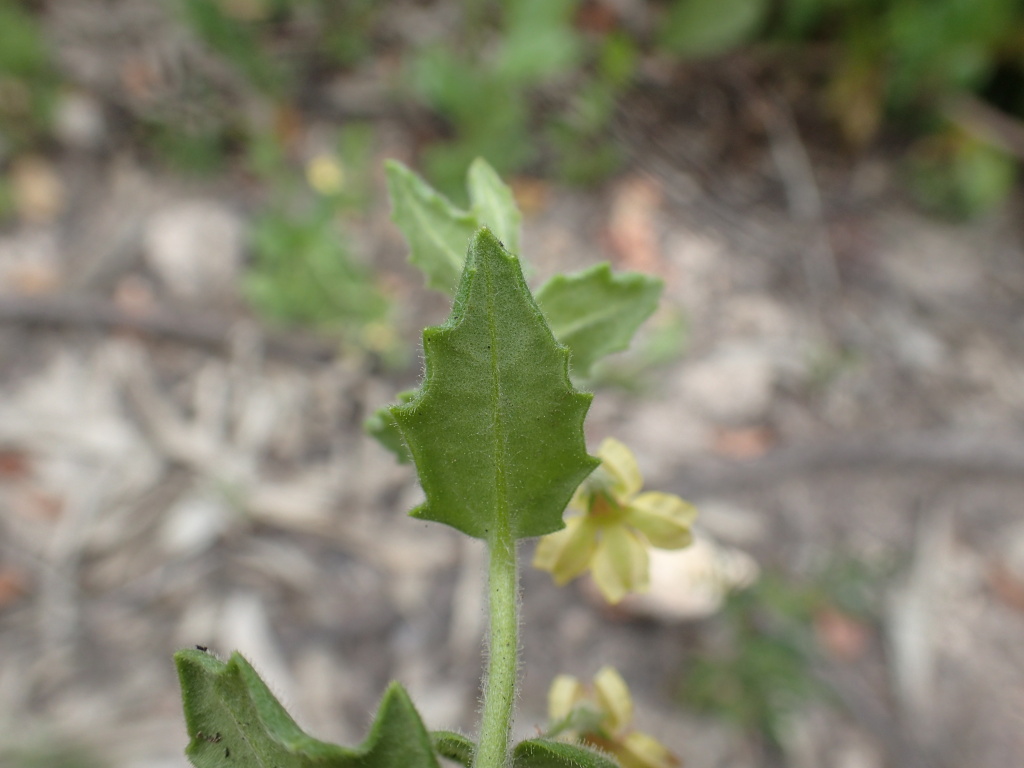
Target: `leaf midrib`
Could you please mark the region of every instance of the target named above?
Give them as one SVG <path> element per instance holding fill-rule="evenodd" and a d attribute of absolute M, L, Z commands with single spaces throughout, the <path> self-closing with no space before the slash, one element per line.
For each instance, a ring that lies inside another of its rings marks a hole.
<path fill-rule="evenodd" d="M 484 271 L 486 289 L 487 317 L 490 343 L 489 345 L 492 385 L 491 389 L 494 430 L 493 449 L 495 472 L 496 503 L 495 518 L 498 524 L 496 528 L 500 527 L 504 529 L 500 534 L 497 530 L 490 532 L 491 541 L 496 541 L 498 536 L 502 534 L 507 535 L 510 525 L 507 495 L 506 475 L 503 460 L 504 428 L 500 406 L 502 399 L 500 369 L 498 362 L 496 315 L 494 305 L 492 283 L 492 271 L 489 265 Z"/>

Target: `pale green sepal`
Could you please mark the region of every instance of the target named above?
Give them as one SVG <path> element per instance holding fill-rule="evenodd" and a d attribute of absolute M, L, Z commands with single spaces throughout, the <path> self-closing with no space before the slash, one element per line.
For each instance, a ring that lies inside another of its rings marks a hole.
<path fill-rule="evenodd" d="M 473 741 L 459 733 L 451 731 L 432 731 L 431 735 L 435 752 L 440 756 L 460 764 L 466 768 L 471 768 L 476 746 Z"/>
<path fill-rule="evenodd" d="M 427 502 L 411 512 L 415 517 L 445 523 L 471 536 L 487 540 L 499 529 L 516 539 L 543 535 L 563 527 L 562 514 L 575 488 L 600 462 L 586 453 L 582 423 L 593 396 L 575 390 L 568 379 L 568 351 L 554 339 L 523 278 L 518 259 L 507 252 L 489 230 L 481 228 L 472 241 L 463 275 L 446 324 L 424 330 L 425 379 L 415 398 L 407 404 L 390 407 L 416 465 Z"/>
<path fill-rule="evenodd" d="M 520 238 L 521 216 L 511 188 L 506 185 L 494 169 L 483 158 L 477 158 L 471 163 L 467 176 L 467 184 L 472 212 L 480 225 L 489 227 L 503 244 L 506 250 L 515 255 L 520 254 Z"/>
<path fill-rule="evenodd" d="M 661 279 L 636 272 L 614 274 L 606 262 L 570 275 L 559 275 L 550 279 L 538 290 L 536 298 L 556 338 L 571 349 L 570 363 L 574 375 L 581 378 L 589 376 L 592 365 L 603 356 L 627 348 L 640 325 L 656 310 L 663 287 Z"/>
<path fill-rule="evenodd" d="M 364 421 L 364 431 L 373 437 L 385 448 L 394 454 L 399 463 L 404 464 L 412 462 L 412 458 L 405 444 L 400 431 L 388 405 L 378 409 Z M 407 402 L 415 395 L 416 390 L 408 390 L 398 393 L 397 398 L 400 404 Z"/>
<path fill-rule="evenodd" d="M 425 274 L 427 287 L 450 294 L 454 290 L 463 266 L 467 245 L 477 227 L 476 217 L 472 213 L 459 209 L 403 164 L 390 159 L 385 164 L 389 196 L 392 203 L 392 219 L 403 233 L 410 248 L 409 260 Z"/>
<path fill-rule="evenodd" d="M 174 655 L 181 685 L 186 724 L 190 742 L 185 753 L 196 768 L 385 768 L 439 768 L 431 740 L 407 694 L 399 684 L 392 684 L 385 693 L 368 736 L 358 748 L 347 748 L 313 739 L 300 729 L 245 659 L 235 652 L 226 664 L 204 651 L 184 650 Z"/>
<path fill-rule="evenodd" d="M 521 742 L 515 747 L 513 755 L 513 768 L 619 768 L 618 763 L 608 756 L 584 746 L 546 739 L 532 739 Z"/>

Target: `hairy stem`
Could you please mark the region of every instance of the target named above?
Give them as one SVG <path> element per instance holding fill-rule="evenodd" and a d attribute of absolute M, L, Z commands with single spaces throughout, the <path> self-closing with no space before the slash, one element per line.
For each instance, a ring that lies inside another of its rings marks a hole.
<path fill-rule="evenodd" d="M 493 536 L 489 543 L 489 624 L 488 667 L 484 685 L 484 704 L 474 768 L 504 768 L 508 763 L 510 750 L 509 744 L 516 690 L 518 665 L 518 577 L 515 539 L 509 533 Z"/>

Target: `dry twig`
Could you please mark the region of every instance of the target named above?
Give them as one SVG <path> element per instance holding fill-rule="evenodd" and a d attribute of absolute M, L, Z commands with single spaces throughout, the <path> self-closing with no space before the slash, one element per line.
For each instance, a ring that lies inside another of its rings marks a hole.
<path fill-rule="evenodd" d="M 223 352 L 231 346 L 232 328 L 238 325 L 239 319 L 198 313 L 160 309 L 144 314 L 127 312 L 107 302 L 81 298 L 57 297 L 0 296 L 0 323 L 19 324 L 34 327 L 51 327 L 112 332 L 122 331 Z M 317 365 L 330 360 L 338 353 L 337 345 L 325 339 L 303 334 L 264 331 L 266 354 L 300 365 Z"/>

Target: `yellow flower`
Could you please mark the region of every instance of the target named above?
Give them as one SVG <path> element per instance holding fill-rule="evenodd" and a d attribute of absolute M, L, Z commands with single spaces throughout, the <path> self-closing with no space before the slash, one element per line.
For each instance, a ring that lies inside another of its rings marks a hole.
<path fill-rule="evenodd" d="M 623 768 L 672 768 L 680 764 L 680 760 L 652 736 L 629 728 L 633 717 L 633 702 L 629 689 L 622 677 L 614 668 L 605 666 L 594 677 L 592 690 L 588 691 L 575 677 L 560 674 L 552 683 L 548 696 L 550 727 L 547 735 L 573 741 L 579 741 L 601 749 L 614 755 Z"/>
<path fill-rule="evenodd" d="M 688 546 L 694 540 L 690 527 L 696 516 L 696 509 L 675 495 L 656 492 L 639 493 L 643 482 L 634 455 L 623 443 L 608 437 L 597 451 L 603 463 L 580 485 L 568 507 L 580 513 L 567 519 L 565 528 L 542 538 L 537 547 L 533 563 L 535 567 L 551 572 L 556 583 L 562 585 L 590 570 L 601 593 L 609 603 L 618 603 L 627 593 L 643 591 L 648 587 L 649 571 L 647 548 L 678 549 Z"/>
<path fill-rule="evenodd" d="M 306 175 L 309 185 L 321 195 L 336 195 L 342 190 L 344 183 L 344 168 L 334 156 L 322 154 L 313 158 L 306 167 Z"/>

